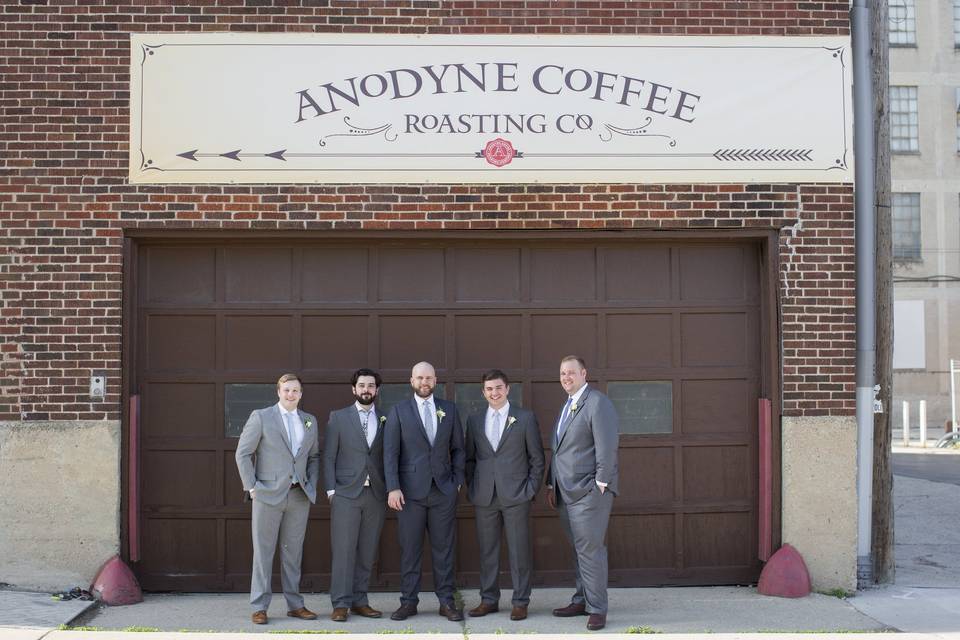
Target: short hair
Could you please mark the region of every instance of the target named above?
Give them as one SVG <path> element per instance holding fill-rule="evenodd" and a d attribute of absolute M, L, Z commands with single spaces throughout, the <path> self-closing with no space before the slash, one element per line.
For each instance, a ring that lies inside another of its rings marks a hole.
<path fill-rule="evenodd" d="M 577 355 L 566 355 L 561 360 L 561 365 L 565 362 L 571 361 L 575 361 L 579 363 L 580 368 L 585 370 L 587 368 L 586 365 L 585 360 L 581 357 Z"/>
<path fill-rule="evenodd" d="M 286 373 L 279 378 L 277 382 L 277 389 L 279 390 L 284 383 L 292 381 L 296 381 L 302 385 L 303 384 L 300 378 L 297 374 L 291 373 Z"/>
<path fill-rule="evenodd" d="M 507 374 L 498 369 L 490 369 L 481 375 L 481 384 L 485 383 L 485 382 L 498 379 L 503 381 L 507 387 L 510 383 Z"/>
<path fill-rule="evenodd" d="M 351 377 L 351 386 L 355 387 L 360 377 L 365 376 L 373 377 L 375 379 L 375 383 L 378 388 L 381 386 L 382 379 L 380 375 L 377 371 L 367 368 L 361 368 L 356 370 Z"/>

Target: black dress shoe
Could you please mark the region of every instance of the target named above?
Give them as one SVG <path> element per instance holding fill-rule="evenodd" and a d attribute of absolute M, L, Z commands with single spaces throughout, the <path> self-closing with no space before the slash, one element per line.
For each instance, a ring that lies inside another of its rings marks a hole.
<path fill-rule="evenodd" d="M 571 603 L 565 607 L 554 609 L 552 613 L 557 617 L 572 617 L 584 615 L 588 615 L 585 608 L 585 604 Z"/>
<path fill-rule="evenodd" d="M 441 605 L 439 609 L 439 615 L 445 617 L 450 621 L 461 621 L 464 619 L 462 611 L 458 610 L 455 606 Z"/>
<path fill-rule="evenodd" d="M 401 604 L 401 606 L 395 611 L 390 616 L 392 620 L 399 621 L 405 620 L 409 617 L 417 615 L 417 605 L 413 604 Z"/>
<path fill-rule="evenodd" d="M 593 631 L 600 630 L 605 627 L 606 619 L 606 614 L 593 613 L 588 616 L 587 629 Z"/>

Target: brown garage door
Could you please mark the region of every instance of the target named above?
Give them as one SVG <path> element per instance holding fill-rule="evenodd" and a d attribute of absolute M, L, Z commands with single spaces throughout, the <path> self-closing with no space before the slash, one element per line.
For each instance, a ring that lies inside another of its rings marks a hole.
<path fill-rule="evenodd" d="M 141 243 L 138 248 L 135 388 L 141 396 L 139 579 L 147 590 L 246 591 L 251 559 L 249 515 L 234 462 L 235 441 L 250 410 L 276 401 L 273 382 L 285 370 L 299 371 L 305 380 L 304 408 L 324 420 L 329 410 L 350 404 L 348 377 L 357 366 L 374 366 L 384 375 L 383 404 L 388 406 L 408 394 L 409 367 L 426 359 L 437 366 L 442 395 L 459 403 L 464 414 L 482 405 L 478 381 L 483 370 L 496 365 L 512 376 L 514 401 L 535 409 L 546 443 L 564 397 L 557 376 L 560 356 L 576 352 L 587 360 L 590 381 L 612 397 L 622 416 L 620 460 L 622 494 L 616 501 L 609 531 L 611 584 L 621 585 L 744 583 L 757 577 L 757 405 L 761 370 L 759 249 L 750 242 L 657 242 L 609 239 L 555 242 L 507 237 L 501 240 L 350 240 L 262 243 Z M 571 555 L 557 518 L 541 498 L 534 507 L 535 562 L 538 584 L 571 584 Z M 328 507 L 322 503 L 313 508 L 304 555 L 304 590 L 325 590 L 330 566 Z M 478 567 L 471 506 L 461 501 L 458 552 L 460 585 L 476 585 Z M 397 588 L 399 566 L 394 518 L 388 518 L 375 581 L 380 588 Z"/>

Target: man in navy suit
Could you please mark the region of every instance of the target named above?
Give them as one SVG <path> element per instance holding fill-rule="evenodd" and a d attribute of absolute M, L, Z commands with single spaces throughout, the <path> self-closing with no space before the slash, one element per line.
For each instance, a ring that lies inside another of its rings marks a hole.
<path fill-rule="evenodd" d="M 454 403 L 433 396 L 436 383 L 435 369 L 430 363 L 421 362 L 413 367 L 410 381 L 415 393 L 412 399 L 398 403 L 389 413 L 384 430 L 384 473 L 388 494 L 387 505 L 398 512 L 398 535 L 401 552 L 401 605 L 390 617 L 394 620 L 402 620 L 417 614 L 418 594 L 420 590 L 424 532 L 429 534 L 435 590 L 440 606 L 438 614 L 452 621 L 463 621 L 463 615 L 454 602 L 454 554 L 456 539 L 456 507 L 458 492 L 464 481 L 465 452 L 463 432 Z"/>

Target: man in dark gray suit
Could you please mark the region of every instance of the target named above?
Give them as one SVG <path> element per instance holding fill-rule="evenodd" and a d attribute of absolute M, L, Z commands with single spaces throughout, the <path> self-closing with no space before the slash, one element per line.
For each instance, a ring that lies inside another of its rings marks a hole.
<path fill-rule="evenodd" d="M 482 375 L 483 394 L 488 403 L 487 410 L 468 417 L 466 433 L 466 478 L 469 499 L 475 505 L 477 533 L 480 553 L 480 604 L 468 613 L 474 618 L 499 611 L 500 590 L 498 585 L 501 535 L 501 529 L 505 528 L 508 546 L 513 590 L 511 620 L 526 619 L 531 591 L 532 551 L 530 532 L 530 504 L 540 487 L 544 469 L 544 453 L 537 421 L 532 411 L 511 405 L 508 400 L 509 380 L 504 372 L 494 369 Z"/>
<path fill-rule="evenodd" d="M 378 417 L 374 404 L 381 382 L 380 373 L 362 367 L 353 374 L 350 384 L 356 402 L 342 409 L 331 412 L 325 434 L 323 454 L 324 487 L 331 505 L 331 543 L 332 557 L 330 594 L 333 607 L 330 619 L 337 622 L 346 622 L 349 611 L 367 618 L 379 618 L 383 613 L 369 606 L 368 595 L 369 579 L 378 548 L 386 511 L 383 469 L 383 430 L 380 425 L 386 419 Z"/>
<path fill-rule="evenodd" d="M 454 600 L 454 554 L 456 543 L 456 507 L 458 491 L 464 480 L 464 438 L 455 403 L 434 397 L 433 391 L 436 385 L 436 371 L 430 363 L 422 362 L 414 366 L 411 376 L 414 398 L 396 404 L 389 413 L 384 429 L 384 469 L 389 506 L 398 512 L 398 533 L 401 555 L 401 605 L 390 617 L 394 620 L 403 620 L 417 613 L 418 595 L 420 588 L 424 533 L 429 533 L 435 590 L 440 604 L 439 614 L 452 621 L 464 619 Z"/>
<path fill-rule="evenodd" d="M 274 553 L 279 539 L 281 551 L 281 580 L 289 617 L 311 620 L 318 616 L 306 608 L 299 590 L 303 543 L 311 503 L 315 503 L 320 464 L 317 421 L 313 415 L 297 410 L 302 394 L 301 382 L 296 374 L 284 374 L 277 383 L 279 401 L 277 405 L 253 411 L 240 436 L 235 456 L 243 487 L 252 501 L 252 525 L 253 559 L 250 602 L 253 609 L 252 620 L 255 624 L 267 624 L 267 612 L 271 599 L 271 578 Z"/>
<path fill-rule="evenodd" d="M 608 560 L 605 540 L 613 499 L 618 494 L 618 466 L 617 457 L 619 424 L 615 408 L 607 396 L 586 384 L 587 371 L 583 358 L 568 355 L 561 360 L 560 382 L 568 397 L 555 427 L 552 441 L 553 455 L 548 476 L 548 503 L 558 509 L 567 535 L 575 552 L 576 591 L 569 606 L 555 609 L 552 614 L 561 618 L 589 614 L 587 630 L 599 630 L 605 627 L 607 608 Z"/>

